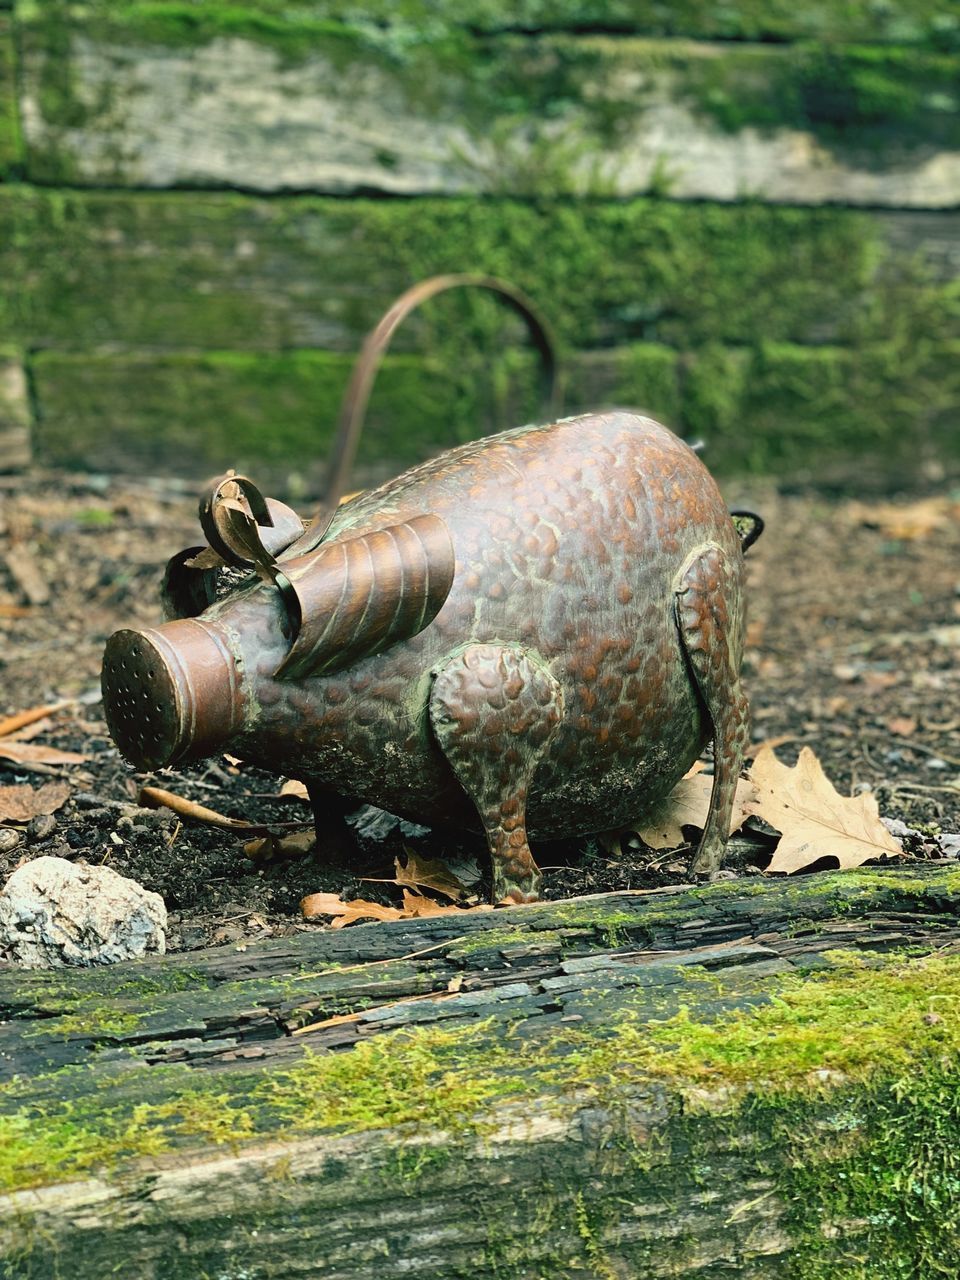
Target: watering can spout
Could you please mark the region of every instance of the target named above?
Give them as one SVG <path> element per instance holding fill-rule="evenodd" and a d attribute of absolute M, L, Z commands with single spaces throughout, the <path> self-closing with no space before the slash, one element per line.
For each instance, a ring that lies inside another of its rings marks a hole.
<path fill-rule="evenodd" d="M 152 629 L 117 631 L 107 643 L 102 670 L 103 705 L 109 730 L 123 756 L 139 769 L 156 769 L 173 763 L 206 758 L 224 746 L 242 726 L 243 701 L 237 664 L 221 629 L 214 623 L 198 619 L 182 619 Z"/>

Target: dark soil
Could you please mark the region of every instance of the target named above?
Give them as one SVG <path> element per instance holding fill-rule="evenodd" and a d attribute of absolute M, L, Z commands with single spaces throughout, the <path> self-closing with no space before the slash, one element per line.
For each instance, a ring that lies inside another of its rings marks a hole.
<path fill-rule="evenodd" d="M 44 704 L 73 700 L 35 731 L 34 743 L 82 752 L 87 762 L 73 766 L 0 764 L 0 786 L 67 779 L 73 796 L 56 814 L 5 827 L 18 833 L 0 843 L 0 882 L 23 859 L 48 854 L 106 864 L 163 894 L 171 913 L 168 945 L 176 949 L 280 934 L 305 927 L 298 909 L 302 896 L 321 889 L 398 905 L 401 890 L 392 884 L 394 857 L 408 848 L 486 867 L 482 844 L 474 837 L 439 832 L 418 836 L 381 820 L 381 835 L 361 837 L 350 869 L 327 865 L 316 854 L 260 864 L 245 856 L 243 836 L 136 805 L 140 785 L 153 783 L 227 815 L 258 823 L 311 825 L 304 801 L 278 795 L 281 779 L 221 758 L 198 767 L 137 776 L 118 756 L 107 734 L 99 703 L 99 664 L 105 640 L 118 626 L 156 623 L 159 570 L 172 552 L 200 542 L 193 497 L 170 485 L 39 473 L 2 482 L 0 490 L 0 716 Z M 842 794 L 872 788 L 884 814 L 920 831 L 905 846 L 918 856 L 941 856 L 936 834 L 960 829 L 960 505 L 900 499 L 901 514 L 844 500 L 730 492 L 731 502 L 757 506 L 767 519 L 767 532 L 749 554 L 751 594 L 746 681 L 753 708 L 755 742 L 779 741 L 779 757 L 791 764 L 803 744 L 812 747 Z M 616 859 L 595 839 L 537 848 L 548 897 L 657 886 L 682 879 L 687 853 L 654 854 L 634 839 Z M 728 863 L 739 874 L 763 864 L 763 839 L 736 842 Z M 13 566 L 25 551 L 40 581 L 25 581 Z"/>

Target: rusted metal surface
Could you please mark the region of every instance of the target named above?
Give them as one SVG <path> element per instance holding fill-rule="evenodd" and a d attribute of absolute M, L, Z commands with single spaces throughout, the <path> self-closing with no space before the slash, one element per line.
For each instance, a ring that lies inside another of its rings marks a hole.
<path fill-rule="evenodd" d="M 492 854 L 494 901 L 536 898 L 541 881 L 528 840 L 606 830 L 639 815 L 669 792 L 712 737 L 716 762 L 711 813 L 693 870 L 710 875 L 720 866 L 747 729 L 747 705 L 738 680 L 743 643 L 743 543 L 710 475 L 691 449 L 661 425 L 631 412 L 615 411 L 514 430 L 455 449 L 342 506 L 306 531 L 291 510 L 264 498 L 244 477 L 230 477 L 207 493 L 201 511 L 212 550 L 177 558 L 166 607 L 198 613 L 143 632 L 120 632 L 107 644 L 103 685 L 108 725 L 119 747 L 136 766 L 154 768 L 224 750 L 308 784 L 321 830 L 325 807 L 367 800 L 414 820 L 483 828 Z M 759 534 L 760 518 L 745 512 L 744 542 Z M 202 579 L 202 589 L 182 585 L 191 572 Z"/>

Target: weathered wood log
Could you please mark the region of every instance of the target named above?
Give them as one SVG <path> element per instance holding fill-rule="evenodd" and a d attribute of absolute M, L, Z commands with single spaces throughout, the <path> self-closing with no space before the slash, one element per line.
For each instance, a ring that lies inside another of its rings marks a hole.
<path fill-rule="evenodd" d="M 19 19 L 20 103 L 28 179 L 44 182 L 143 187 L 227 186 L 260 191 L 383 192 L 396 194 L 635 195 L 654 190 L 682 198 L 741 199 L 745 193 L 778 202 L 931 208 L 952 207 L 960 197 L 960 135 L 947 104 L 956 86 L 951 55 L 933 50 L 748 46 L 563 35 L 437 38 L 409 27 L 396 38 L 331 21 L 265 22 L 255 9 L 232 6 L 204 22 L 165 21 L 136 4 L 70 22 L 69 8 L 24 5 Z"/>
<path fill-rule="evenodd" d="M 881 452 L 919 466 L 925 449 L 949 453 L 960 390 L 949 303 L 960 214 L 894 214 L 672 203 L 652 200 L 592 203 L 576 208 L 504 202 L 259 199 L 223 194 L 66 193 L 0 186 L 0 275 L 10 286 L 0 316 L 0 337 L 25 347 L 37 410 L 36 453 L 50 464 L 143 467 L 178 463 L 190 473 L 248 464 L 264 482 L 271 467 L 280 481 L 305 458 L 323 456 L 349 368 L 365 331 L 408 280 L 470 264 L 504 274 L 535 297 L 568 351 L 568 412 L 614 403 L 644 407 L 672 425 L 710 440 L 712 469 L 823 467 L 831 450 L 863 462 L 858 436 L 867 427 Z M 391 472 L 438 446 L 523 420 L 536 403 L 519 332 L 496 303 L 464 293 L 414 315 L 378 385 L 364 446 Z M 889 335 L 925 333 L 923 349 L 904 351 Z"/>
<path fill-rule="evenodd" d="M 361 29 L 375 25 L 391 28 L 407 38 L 426 27 L 434 39 L 461 31 L 496 33 L 507 31 L 551 32 L 601 30 L 649 36 L 682 36 L 702 39 L 794 41 L 816 39 L 840 43 L 946 46 L 954 29 L 951 0 L 886 0 L 881 10 L 873 0 L 847 0 L 840 8 L 830 0 L 808 0 L 800 7 L 788 0 L 731 0 L 720 8 L 700 0 L 676 0 L 667 7 L 659 0 L 555 0 L 547 7 L 539 0 L 519 0 L 506 12 L 498 0 L 369 0 L 360 12 L 339 0 L 264 0 L 243 4 L 211 0 L 155 0 L 148 15 L 154 28 L 198 38 L 206 31 L 258 32 L 262 36 L 289 34 L 291 44 L 306 35 L 315 23 L 353 23 Z M 86 14 L 113 14 L 136 6 L 128 0 L 86 0 L 82 7 Z M 15 0 L 22 16 L 41 6 L 35 0 Z M 14 0 L 0 0 L 0 9 L 14 8 Z M 46 5 L 64 7 L 64 0 L 44 0 Z"/>
<path fill-rule="evenodd" d="M 26 466 L 31 458 L 31 417 L 24 361 L 20 353 L 0 348 L 0 472 Z"/>
<path fill-rule="evenodd" d="M 658 343 L 641 343 L 604 352 L 577 352 L 566 358 L 565 414 L 618 405 L 638 407 L 682 433 L 708 439 L 710 468 L 719 474 L 747 470 L 816 475 L 822 480 L 846 466 L 862 487 L 868 482 L 870 464 L 859 447 L 866 430 L 874 441 L 881 474 L 919 475 L 928 459 L 956 458 L 959 452 L 960 370 L 957 342 L 929 343 L 914 357 L 908 376 L 885 344 L 856 349 L 778 344 L 755 349 L 710 349 L 684 355 Z M 36 455 L 48 464 L 138 472 L 157 468 L 190 476 L 235 467 L 282 486 L 291 472 L 325 462 L 335 427 L 335 416 L 353 364 L 352 356 L 302 350 L 278 355 L 241 353 L 41 354 L 31 359 L 30 369 L 40 416 L 33 433 Z M 527 350 L 512 349 L 473 367 L 472 375 L 435 357 L 388 356 L 380 376 L 353 478 L 358 485 L 377 483 L 450 445 L 535 418 L 539 410 L 535 360 Z M 891 402 L 905 405 L 903 416 L 887 412 Z"/>
<path fill-rule="evenodd" d="M 546 206 L 519 201 L 424 200 L 394 202 L 293 197 L 271 199 L 207 192 L 148 193 L 61 191 L 0 186 L 0 277 L 8 284 L 0 317 L 0 339 L 31 349 L 86 352 L 265 351 L 318 348 L 353 355 L 384 309 L 412 280 L 465 267 L 503 276 L 531 294 L 568 349 L 603 349 L 652 340 L 682 351 L 713 343 L 741 346 L 756 341 L 812 344 L 889 341 L 892 323 L 931 281 L 950 282 L 960 274 L 960 211 L 915 213 L 673 203 L 655 198 Z M 393 350 L 416 353 L 431 349 L 469 351 L 485 333 L 511 333 L 505 309 L 476 293 L 433 301 L 399 330 Z M 945 288 L 931 298 L 930 312 L 950 308 Z"/>
<path fill-rule="evenodd" d="M 4 6 L 0 5 L 0 181 L 16 175 L 22 158 L 16 94 L 16 63 L 11 20 L 10 15 L 2 12 Z"/>
<path fill-rule="evenodd" d="M 960 1197 L 953 1171 L 959 1118 L 960 876 L 954 868 L 931 867 L 738 882 L 302 934 L 291 940 L 172 956 L 95 972 L 0 973 L 0 1276 L 98 1276 L 113 1271 L 145 1277 L 248 1276 L 591 1277 L 922 1277 L 954 1273 L 960 1261 Z"/>

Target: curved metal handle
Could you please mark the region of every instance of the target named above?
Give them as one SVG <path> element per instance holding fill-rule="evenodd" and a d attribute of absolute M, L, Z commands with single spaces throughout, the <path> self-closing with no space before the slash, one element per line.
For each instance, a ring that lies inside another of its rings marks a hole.
<path fill-rule="evenodd" d="M 406 316 L 423 302 L 445 291 L 459 287 L 479 287 L 498 293 L 527 323 L 533 343 L 541 358 L 541 384 L 543 399 L 552 417 L 559 412 L 561 390 L 554 340 L 547 325 L 537 312 L 531 300 L 520 290 L 498 278 L 481 274 L 450 274 L 433 277 L 412 287 L 397 299 L 366 338 L 351 377 L 341 409 L 336 439 L 330 461 L 324 507 L 325 512 L 334 511 L 344 491 L 353 465 L 368 403 L 376 373 L 393 335 Z"/>

